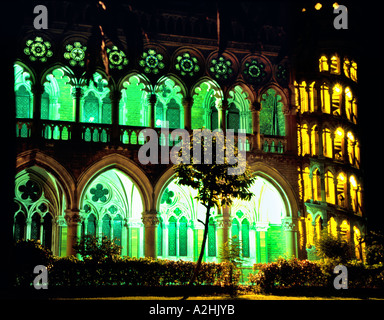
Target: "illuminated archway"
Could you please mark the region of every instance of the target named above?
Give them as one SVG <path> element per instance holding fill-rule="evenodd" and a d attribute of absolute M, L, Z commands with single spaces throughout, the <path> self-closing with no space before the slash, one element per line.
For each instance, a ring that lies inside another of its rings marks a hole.
<path fill-rule="evenodd" d="M 79 231 L 82 236 L 87 235 L 109 238 L 122 246 L 122 255 L 127 256 L 140 257 L 144 255 L 144 227 L 142 222 L 143 202 L 141 195 L 138 188 L 130 177 L 118 169 L 113 168 L 95 175 L 88 183 L 82 193 L 80 204 L 81 227 Z"/>

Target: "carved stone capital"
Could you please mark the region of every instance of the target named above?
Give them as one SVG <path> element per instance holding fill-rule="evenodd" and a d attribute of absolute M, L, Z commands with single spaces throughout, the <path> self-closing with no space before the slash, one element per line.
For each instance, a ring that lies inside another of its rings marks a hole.
<path fill-rule="evenodd" d="M 289 218 L 284 218 L 286 219 L 282 219 L 282 224 L 284 231 L 297 231 L 297 227 L 296 223 L 293 219 Z"/>
<path fill-rule="evenodd" d="M 157 216 L 157 213 L 154 209 L 143 214 L 142 219 L 143 223 L 145 227 L 156 227 L 159 223 L 160 222 Z"/>
<path fill-rule="evenodd" d="M 79 213 L 81 211 L 79 210 L 73 210 L 67 209 L 69 210 L 65 210 L 65 214 L 64 218 L 67 224 L 68 225 L 72 225 L 81 223 L 82 219 L 82 218 Z"/>

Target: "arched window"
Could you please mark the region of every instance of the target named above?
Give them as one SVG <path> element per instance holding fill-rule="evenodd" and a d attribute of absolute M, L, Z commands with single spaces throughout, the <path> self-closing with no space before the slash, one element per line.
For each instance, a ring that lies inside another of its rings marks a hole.
<path fill-rule="evenodd" d="M 149 107 L 148 96 L 147 90 L 148 91 L 146 82 L 143 78 L 138 75 L 132 75 L 123 84 L 123 88 L 121 91 L 121 98 L 119 104 L 119 125 L 142 126 L 148 126 L 149 122 L 149 115 L 148 111 Z"/>
<path fill-rule="evenodd" d="M 233 241 L 239 243 L 240 239 L 240 228 L 238 220 L 235 217 L 232 222 L 232 230 L 231 228 L 232 235 L 231 233 Z"/>
<path fill-rule="evenodd" d="M 41 216 L 39 215 L 40 214 L 36 212 L 32 215 L 31 224 L 31 234 L 30 238 L 36 240 L 40 240 L 41 221 Z"/>
<path fill-rule="evenodd" d="M 338 116 L 342 115 L 341 114 L 341 103 L 343 91 L 343 88 L 338 84 L 337 84 L 333 86 L 332 91 L 332 114 Z"/>
<path fill-rule="evenodd" d="M 42 239 L 42 244 L 46 247 L 50 249 L 51 249 L 52 243 L 52 216 L 48 213 L 46 213 L 43 219 Z"/>
<path fill-rule="evenodd" d="M 180 106 L 176 101 L 173 97 L 167 105 L 166 119 L 167 119 L 169 127 L 173 129 L 180 128 L 181 124 L 180 123 Z"/>
<path fill-rule="evenodd" d="M 337 237 L 337 224 L 336 220 L 332 217 L 331 217 L 328 222 L 328 233 L 334 237 Z"/>
<path fill-rule="evenodd" d="M 333 204 L 337 203 L 336 202 L 335 195 L 335 188 L 334 177 L 332 173 L 328 170 L 325 174 L 325 186 L 326 198 L 326 202 Z"/>
<path fill-rule="evenodd" d="M 41 105 L 42 109 L 41 118 L 45 120 L 75 121 L 75 106 L 74 99 L 75 87 L 70 84 L 70 78 L 67 71 L 63 68 L 55 68 L 51 73 L 46 76 L 46 82 L 44 82 L 44 96 L 45 102 Z"/>
<path fill-rule="evenodd" d="M 311 128 L 311 156 L 318 155 L 319 149 L 319 140 L 318 127 L 319 126 L 315 125 Z"/>
<path fill-rule="evenodd" d="M 211 114 L 210 123 L 211 129 L 212 131 L 216 129 L 218 129 L 219 124 L 218 123 L 218 111 L 214 104 L 213 106 L 212 104 L 211 109 Z"/>
<path fill-rule="evenodd" d="M 334 74 L 340 74 L 340 59 L 337 55 L 333 55 L 335 56 L 332 56 L 330 60 L 331 60 L 330 67 L 330 72 Z"/>
<path fill-rule="evenodd" d="M 233 129 L 236 133 L 240 128 L 240 120 L 239 111 L 235 105 L 235 103 L 231 103 L 227 111 L 227 129 Z"/>
<path fill-rule="evenodd" d="M 321 192 L 321 174 L 319 169 L 317 168 L 313 171 L 312 176 L 313 194 L 314 200 L 318 201 L 322 201 Z"/>
<path fill-rule="evenodd" d="M 119 214 L 117 214 L 113 220 L 113 236 L 115 244 L 120 245 L 121 245 L 122 237 L 122 216 Z"/>
<path fill-rule="evenodd" d="M 32 118 L 32 100 L 30 92 L 28 91 L 24 85 L 21 85 L 17 90 L 15 93 L 16 97 L 16 118 Z"/>
<path fill-rule="evenodd" d="M 168 255 L 171 256 L 176 256 L 176 247 L 177 227 L 177 222 L 175 218 L 175 217 L 172 216 L 169 220 L 168 223 Z"/>
<path fill-rule="evenodd" d="M 331 100 L 330 95 L 329 88 L 325 83 L 320 86 L 321 105 L 321 109 L 323 113 L 331 113 Z"/>
<path fill-rule="evenodd" d="M 301 132 L 301 155 L 304 156 L 308 154 L 309 156 L 310 152 L 310 140 L 309 136 L 308 125 L 307 124 L 303 124 L 301 127 L 300 134 Z"/>
<path fill-rule="evenodd" d="M 337 177 L 337 205 L 344 207 L 346 206 L 346 197 L 347 179 L 344 173 L 342 171 Z"/>
<path fill-rule="evenodd" d="M 344 159 L 344 152 L 343 154 L 344 146 L 344 130 L 341 128 L 337 128 L 335 132 L 334 145 L 334 156 L 336 160 L 340 160 L 340 161 Z"/>
<path fill-rule="evenodd" d="M 184 113 L 184 108 L 182 108 L 182 101 L 183 97 L 181 88 L 173 79 L 169 78 L 162 78 L 156 86 L 155 89 L 157 100 L 155 112 L 155 125 L 158 126 L 165 127 L 166 125 L 164 121 L 168 122 L 168 127 L 173 129 L 180 128 L 184 128 L 184 121 L 183 117 Z"/>
<path fill-rule="evenodd" d="M 330 158 L 334 157 L 333 156 L 332 151 L 332 141 L 331 132 L 329 128 L 325 127 L 326 128 L 323 128 L 322 138 L 323 148 L 323 156 Z"/>
<path fill-rule="evenodd" d="M 14 64 L 14 77 L 15 81 L 14 83 L 16 110 L 16 118 L 33 118 L 33 95 L 31 91 L 31 87 L 30 74 L 21 66 L 17 64 Z"/>
<path fill-rule="evenodd" d="M 82 91 L 84 95 L 81 101 L 81 122 L 92 123 L 99 123 L 112 124 L 112 109 L 111 101 L 109 95 L 110 91 L 107 80 L 103 78 L 100 74 L 96 72 L 93 76 L 93 81 L 90 81 L 89 85 L 82 88 Z"/>
<path fill-rule="evenodd" d="M 310 176 L 310 172 L 308 167 L 305 167 L 303 171 L 303 175 L 304 193 L 304 201 L 309 200 L 307 199 L 312 199 L 312 194 L 311 190 L 312 186 Z"/>
<path fill-rule="evenodd" d="M 274 89 L 270 88 L 262 96 L 262 100 L 261 102 L 262 108 L 260 112 L 260 133 L 266 135 L 285 136 L 285 117 L 282 110 L 283 104 L 281 101 L 281 97 Z"/>
<path fill-rule="evenodd" d="M 14 240 L 16 241 L 21 240 L 27 238 L 25 237 L 26 225 L 26 220 L 25 215 L 21 212 L 19 211 L 16 215 L 14 219 Z"/>
<path fill-rule="evenodd" d="M 107 214 L 105 214 L 102 220 L 102 236 L 104 237 L 108 237 L 106 238 L 111 239 L 111 217 Z"/>
<path fill-rule="evenodd" d="M 98 122 L 99 118 L 99 101 L 94 92 L 90 91 L 88 94 L 84 99 L 84 102 L 82 120 L 84 122 Z"/>
<path fill-rule="evenodd" d="M 314 244 L 314 229 L 312 223 L 312 218 L 311 214 L 308 214 L 305 220 L 306 230 L 306 239 L 307 247 L 315 245 Z"/>
<path fill-rule="evenodd" d="M 211 257 L 215 257 L 216 255 L 216 227 L 213 219 L 212 216 L 209 220 L 208 231 L 208 256 Z"/>
<path fill-rule="evenodd" d="M 320 72 L 329 71 L 328 60 L 329 59 L 325 56 L 321 56 L 319 60 L 319 70 Z"/>
<path fill-rule="evenodd" d="M 362 213 L 361 201 L 362 201 L 361 187 L 358 183 L 355 177 L 355 176 L 352 175 L 350 178 L 350 194 L 352 207 L 353 211 L 361 215 Z"/>
<path fill-rule="evenodd" d="M 87 222 L 87 235 L 89 235 L 95 237 L 96 237 L 97 223 L 95 215 L 91 213 L 88 217 Z"/>
<path fill-rule="evenodd" d="M 323 229 L 323 220 L 320 215 L 316 218 L 316 227 L 315 225 L 316 233 L 316 238 L 318 241 L 321 237 L 321 233 Z"/>
<path fill-rule="evenodd" d="M 242 246 L 242 251 L 243 257 L 250 257 L 250 246 L 249 233 L 250 229 L 249 227 L 249 223 L 247 219 L 243 219 L 241 225 Z"/>
<path fill-rule="evenodd" d="M 188 239 L 187 228 L 187 219 L 184 217 L 182 217 L 179 221 L 179 256 L 187 256 Z"/>

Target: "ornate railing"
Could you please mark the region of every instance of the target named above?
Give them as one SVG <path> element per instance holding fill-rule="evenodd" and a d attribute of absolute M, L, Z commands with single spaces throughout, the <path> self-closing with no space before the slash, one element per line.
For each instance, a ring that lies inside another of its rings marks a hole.
<path fill-rule="evenodd" d="M 34 119 L 20 118 L 16 120 L 16 138 L 32 138 L 33 134 L 38 139 L 42 139 L 52 141 L 83 141 L 87 143 L 114 143 L 124 145 L 142 145 L 146 143 L 146 139 L 143 131 L 146 127 L 135 126 L 119 125 L 116 127 L 110 124 L 82 123 L 78 123 L 66 121 L 50 120 L 41 120 L 38 125 L 39 129 L 34 131 Z M 286 137 L 276 136 L 260 135 L 261 151 L 272 153 L 284 153 L 286 150 Z M 154 128 L 157 134 L 159 145 L 164 147 L 168 139 L 168 146 L 172 147 L 178 143 L 181 138 L 175 140 L 171 136 L 173 129 L 163 130 L 160 128 Z M 254 150 L 255 146 L 255 136 L 252 134 L 246 134 L 244 139 L 239 139 L 239 136 L 235 133 L 234 138 L 239 149 L 249 151 Z"/>

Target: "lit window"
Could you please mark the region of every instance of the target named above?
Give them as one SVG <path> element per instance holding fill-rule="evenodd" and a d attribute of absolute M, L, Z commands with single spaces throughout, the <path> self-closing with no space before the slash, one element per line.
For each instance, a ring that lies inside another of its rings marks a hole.
<path fill-rule="evenodd" d="M 334 177 L 332 173 L 328 170 L 325 174 L 325 188 L 326 198 L 326 202 L 333 204 L 335 204 L 335 188 Z"/>
<path fill-rule="evenodd" d="M 356 82 L 357 82 L 357 63 L 353 61 L 351 63 L 350 75 L 352 80 Z"/>
<path fill-rule="evenodd" d="M 321 58 L 319 60 L 319 70 L 320 72 L 329 71 L 328 60 L 329 59 L 325 56 L 321 56 Z"/>
<path fill-rule="evenodd" d="M 342 87 L 338 84 L 337 84 L 333 87 L 332 94 L 332 114 L 335 115 L 341 115 L 341 105 Z"/>
<path fill-rule="evenodd" d="M 340 59 L 336 55 L 331 57 L 330 72 L 334 74 L 340 74 Z"/>
<path fill-rule="evenodd" d="M 329 91 L 329 87 L 325 84 L 324 84 L 320 86 L 321 100 L 321 108 L 323 113 L 330 113 L 331 107 L 331 99 Z"/>
<path fill-rule="evenodd" d="M 322 4 L 320 3 L 315 3 L 317 4 L 313 7 L 317 10 L 320 10 L 322 8 Z"/>
<path fill-rule="evenodd" d="M 349 60 L 346 58 L 344 58 L 343 69 L 344 73 L 347 78 L 350 78 L 350 68 L 351 64 Z"/>

